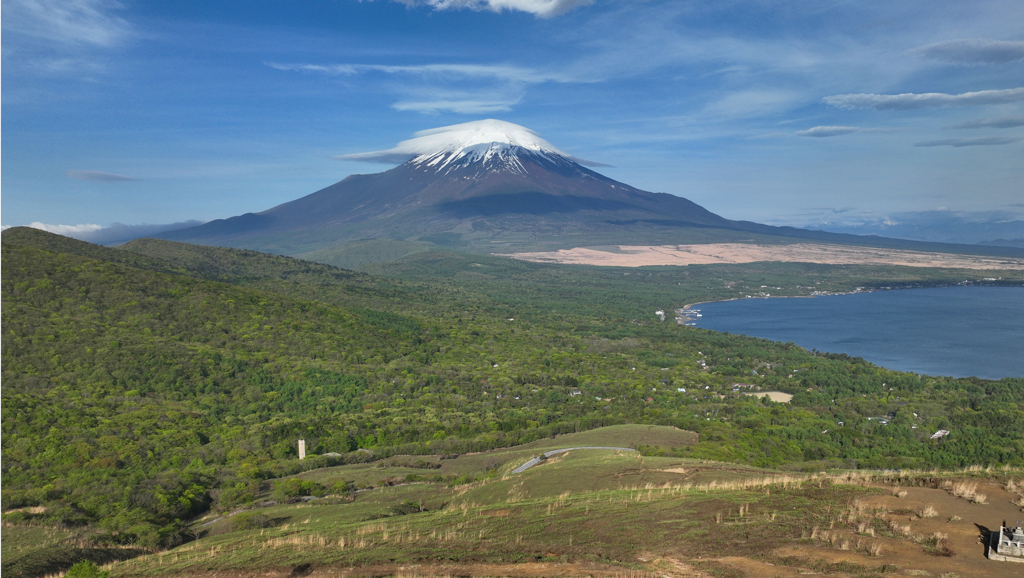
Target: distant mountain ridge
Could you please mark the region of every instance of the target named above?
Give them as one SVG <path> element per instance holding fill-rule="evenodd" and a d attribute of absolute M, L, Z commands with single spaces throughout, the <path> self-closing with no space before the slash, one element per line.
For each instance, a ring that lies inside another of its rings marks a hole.
<path fill-rule="evenodd" d="M 946 252 L 1024 256 L 1024 252 L 1014 248 L 952 246 L 802 230 L 725 219 L 684 198 L 669 194 L 644 191 L 601 175 L 580 163 L 595 164 L 566 154 L 524 127 L 499 121 L 488 120 L 427 131 L 391 150 L 343 156 L 347 159 L 405 161 L 398 166 L 380 173 L 352 175 L 319 191 L 258 213 L 250 213 L 161 234 L 157 238 L 193 243 L 259 250 L 288 255 L 322 255 L 325 250 L 347 243 L 377 239 L 426 242 L 439 236 L 457 240 L 466 250 L 493 252 L 609 244 L 672 244 L 733 241 L 777 243 L 801 240 Z"/>
<path fill-rule="evenodd" d="M 876 235 L 921 241 L 963 244 L 979 244 L 1013 246 L 1014 240 L 1019 241 L 1024 238 L 1024 220 L 1011 218 L 1014 213 L 1010 211 L 1000 212 L 964 212 L 936 210 L 896 213 L 885 218 L 852 223 L 826 222 L 807 225 L 809 229 L 860 235 Z"/>

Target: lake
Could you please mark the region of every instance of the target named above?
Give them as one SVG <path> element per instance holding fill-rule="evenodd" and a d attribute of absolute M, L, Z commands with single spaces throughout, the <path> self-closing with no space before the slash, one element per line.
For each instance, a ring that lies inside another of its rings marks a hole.
<path fill-rule="evenodd" d="M 1007 377 L 1024 377 L 1024 287 L 944 287 L 796 298 L 747 299 L 696 305 L 703 316 L 696 319 L 696 326 L 717 331 L 749 335 L 779 341 L 791 341 L 807 349 L 857 356 L 889 369 L 934 375 L 996 379 Z"/>

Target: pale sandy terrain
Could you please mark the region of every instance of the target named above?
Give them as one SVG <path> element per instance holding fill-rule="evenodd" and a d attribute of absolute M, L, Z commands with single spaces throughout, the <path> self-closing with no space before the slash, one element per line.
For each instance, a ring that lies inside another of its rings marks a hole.
<path fill-rule="evenodd" d="M 550 252 L 524 252 L 505 256 L 527 261 L 626 267 L 657 265 L 728 264 L 774 261 L 779 262 L 802 262 L 826 264 L 891 265 L 986 270 L 1024 270 L 1024 259 L 975 256 L 824 244 L 802 243 L 783 245 L 765 245 L 734 243 L 651 246 L 618 246 L 619 253 L 581 247 Z"/>
<path fill-rule="evenodd" d="M 759 398 L 767 396 L 771 401 L 779 403 L 789 403 L 792 399 L 794 395 L 776 391 L 770 391 L 768 392 L 752 392 L 744 393 L 744 395 L 755 396 Z"/>

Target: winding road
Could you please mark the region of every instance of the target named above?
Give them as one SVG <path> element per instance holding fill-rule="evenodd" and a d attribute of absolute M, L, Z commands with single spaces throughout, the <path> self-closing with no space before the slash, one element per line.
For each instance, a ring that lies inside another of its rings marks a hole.
<path fill-rule="evenodd" d="M 607 450 L 632 451 L 638 451 L 632 448 L 616 447 L 573 447 L 569 448 L 564 448 L 547 451 L 543 455 L 545 459 L 557 454 L 567 452 L 573 450 L 594 449 Z M 531 459 L 510 472 L 512 474 L 516 474 L 521 473 L 543 461 L 541 458 L 537 457 Z"/>

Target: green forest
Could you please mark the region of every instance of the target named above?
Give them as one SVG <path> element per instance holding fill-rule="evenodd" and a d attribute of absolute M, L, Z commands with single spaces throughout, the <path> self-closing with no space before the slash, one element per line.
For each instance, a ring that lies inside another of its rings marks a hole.
<path fill-rule="evenodd" d="M 846 355 L 808 351 L 798 346 L 660 322 L 652 311 L 748 294 L 767 284 L 778 295 L 951 284 L 980 277 L 977 272 L 915 268 L 764 264 L 624 269 L 545 265 L 464 253 L 422 252 L 359 272 L 273 255 L 144 239 L 116 248 L 101 247 L 30 229 L 14 228 L 2 234 L 2 502 L 5 522 L 87 528 L 92 543 L 168 547 L 189 539 L 188 521 L 205 512 L 253 502 L 263 487 L 298 496 L 326 490 L 273 484 L 276 479 L 305 470 L 403 455 L 456 454 L 517 445 L 553 435 L 624 423 L 669 425 L 699 433 L 699 444 L 680 447 L 640 447 L 647 454 L 700 458 L 799 471 L 851 468 L 954 468 L 972 465 L 1024 465 L 1024 379 L 957 379 L 891 371 Z M 759 390 L 792 393 L 790 404 L 742 394 Z M 1024 282 L 1020 272 L 984 273 L 1010 285 Z M 303 438 L 312 457 L 298 461 L 298 440 Z M 938 441 L 928 437 L 939 428 L 952 432 Z"/>

